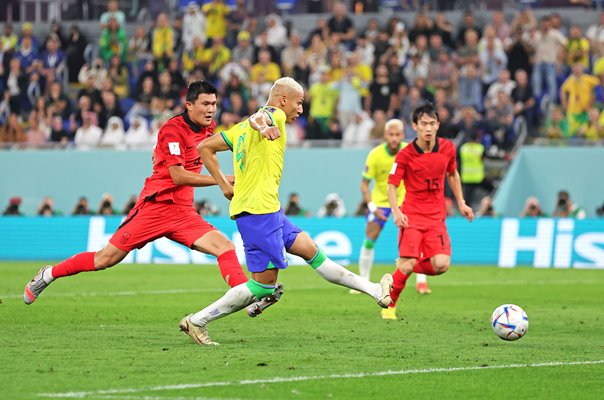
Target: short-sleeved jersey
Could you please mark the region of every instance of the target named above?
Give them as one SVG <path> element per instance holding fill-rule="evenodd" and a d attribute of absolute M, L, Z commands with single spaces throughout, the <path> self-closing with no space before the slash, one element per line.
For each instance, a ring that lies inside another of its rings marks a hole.
<path fill-rule="evenodd" d="M 388 183 L 398 186 L 403 179 L 406 189 L 406 194 L 401 209 L 409 218 L 409 223 L 415 226 L 419 225 L 423 226 L 445 221 L 446 214 L 444 191 L 445 177 L 447 173 L 454 173 L 457 167 L 455 146 L 451 141 L 437 137 L 435 145 L 431 153 L 424 153 L 417 144 L 415 140 L 397 154 L 388 179 Z"/>
<path fill-rule="evenodd" d="M 367 157 L 363 174 L 363 178 L 369 181 L 374 180 L 374 185 L 371 194 L 371 201 L 375 203 L 378 207 L 389 207 L 388 194 L 387 196 L 388 180 L 389 174 L 395 159 L 396 154 L 391 154 L 386 143 L 383 143 L 373 148 L 370 152 Z M 403 182 L 398 187 L 397 196 L 400 206 L 405 196 L 405 187 Z M 404 142 L 402 142 L 399 150 L 408 145 Z"/>
<path fill-rule="evenodd" d="M 157 142 L 154 149 L 154 162 L 152 175 L 146 179 L 144 187 L 138 199 L 153 198 L 157 201 L 171 202 L 181 205 L 193 205 L 194 195 L 194 188 L 190 186 L 176 185 L 171 178 L 169 167 L 181 164 L 186 170 L 197 174 L 201 173 L 202 163 L 196 148 L 200 142 L 213 134 L 215 124 L 214 120 L 209 127 L 201 127 L 194 123 L 186 112 L 173 117 L 165 122 L 159 130 Z"/>
<path fill-rule="evenodd" d="M 282 109 L 266 106 L 257 111 L 266 113 L 272 119 L 272 125 L 277 126 L 281 132 L 281 136 L 273 141 L 266 139 L 257 131 L 252 128 L 248 120 L 243 121 L 226 131 L 220 133 L 233 152 L 234 171 L 235 179 L 234 194 L 230 206 L 230 215 L 233 217 L 244 212 L 252 214 L 266 214 L 276 212 L 281 208 L 278 195 L 284 161 L 286 138 L 285 126 L 286 116 Z"/>

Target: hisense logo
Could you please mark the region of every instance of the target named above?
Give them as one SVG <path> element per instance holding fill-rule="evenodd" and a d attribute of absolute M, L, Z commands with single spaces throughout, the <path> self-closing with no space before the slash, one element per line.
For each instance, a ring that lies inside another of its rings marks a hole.
<path fill-rule="evenodd" d="M 604 232 L 588 232 L 575 235 L 575 222 L 571 219 L 539 219 L 536 223 L 536 231 L 532 234 L 519 234 L 520 220 L 516 219 L 504 219 L 502 222 L 499 257 L 498 265 L 502 267 L 512 267 L 518 265 L 518 252 L 533 252 L 532 263 L 535 267 L 578 268 L 604 268 Z"/>

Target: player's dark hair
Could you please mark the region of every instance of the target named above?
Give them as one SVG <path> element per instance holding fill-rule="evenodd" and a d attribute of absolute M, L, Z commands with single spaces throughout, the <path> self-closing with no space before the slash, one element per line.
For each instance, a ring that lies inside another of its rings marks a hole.
<path fill-rule="evenodd" d="M 217 94 L 217 90 L 215 86 L 208 82 L 203 80 L 195 81 L 189 84 L 187 91 L 186 97 L 186 101 L 193 103 L 195 102 L 200 94 Z"/>
<path fill-rule="evenodd" d="M 433 104 L 428 102 L 419 107 L 415 109 L 412 115 L 412 122 L 416 124 L 423 115 L 426 115 L 430 117 L 435 119 L 440 122 L 438 114 Z"/>

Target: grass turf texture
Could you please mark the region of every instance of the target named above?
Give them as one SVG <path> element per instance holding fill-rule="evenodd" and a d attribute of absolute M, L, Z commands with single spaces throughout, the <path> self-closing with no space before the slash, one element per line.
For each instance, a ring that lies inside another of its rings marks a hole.
<path fill-rule="evenodd" d="M 159 265 L 122 265 L 104 272 L 82 274 L 54 282 L 31 307 L 22 304 L 23 286 L 40 267 L 34 263 L 0 263 L 0 362 L 0 399 L 38 399 L 50 394 L 56 398 L 115 399 L 297 399 L 333 398 L 374 399 L 378 398 L 449 399 L 521 397 L 535 399 L 568 398 L 603 399 L 604 353 L 604 271 L 583 270 L 499 269 L 491 267 L 455 267 L 443 277 L 428 278 L 433 291 L 431 296 L 419 296 L 411 284 L 403 294 L 397 321 L 384 321 L 379 317 L 379 308 L 368 296 L 347 294 L 347 289 L 326 283 L 308 267 L 292 267 L 281 275 L 286 289 L 281 302 L 254 320 L 242 312 L 210 324 L 210 334 L 221 346 L 199 347 L 177 329 L 180 318 L 207 305 L 226 290 L 215 267 Z M 504 342 L 495 336 L 489 324 L 492 310 L 502 303 L 516 303 L 526 310 L 530 322 L 527 336 L 516 342 Z M 391 265 L 373 268 L 373 280 L 392 269 Z M 558 362 L 579 364 L 549 365 Z M 582 364 L 589 360 L 601 363 Z"/>

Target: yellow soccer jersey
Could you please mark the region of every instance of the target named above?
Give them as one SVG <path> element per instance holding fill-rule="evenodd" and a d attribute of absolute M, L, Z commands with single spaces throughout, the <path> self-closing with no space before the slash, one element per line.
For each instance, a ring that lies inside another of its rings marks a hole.
<path fill-rule="evenodd" d="M 370 199 L 379 207 L 390 207 L 387 194 L 388 182 L 388 177 L 395 159 L 396 154 L 390 154 L 387 144 L 384 143 L 377 146 L 371 150 L 367 157 L 365 169 L 362 175 L 364 179 L 369 181 L 374 180 L 374 184 Z M 398 189 L 398 196 L 399 206 L 403 202 L 405 195 L 405 188 L 403 182 Z M 408 144 L 404 142 L 400 145 L 400 150 Z"/>
<path fill-rule="evenodd" d="M 235 179 L 234 196 L 230 205 L 230 215 L 233 217 L 243 212 L 254 214 L 266 214 L 279 211 L 281 207 L 278 197 L 278 193 L 284 162 L 284 156 L 286 141 L 286 134 L 285 127 L 286 115 L 282 110 L 268 106 L 260 108 L 259 112 L 265 112 L 279 129 L 281 133 L 280 137 L 273 141 L 266 139 L 257 131 L 250 126 L 249 120 L 243 121 L 226 131 L 220 133 L 233 152 L 234 172 Z"/>

